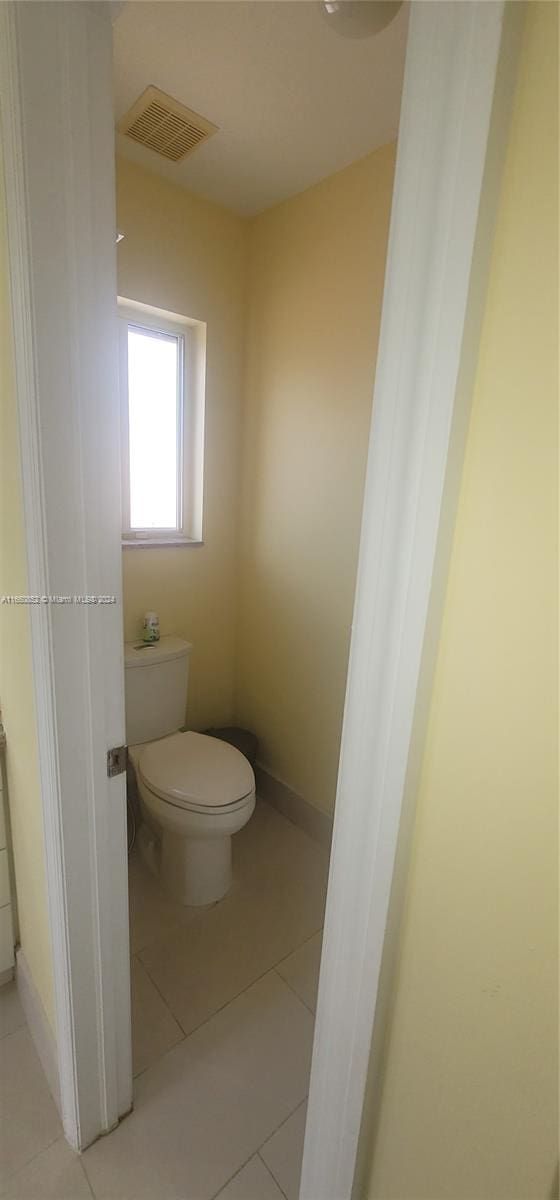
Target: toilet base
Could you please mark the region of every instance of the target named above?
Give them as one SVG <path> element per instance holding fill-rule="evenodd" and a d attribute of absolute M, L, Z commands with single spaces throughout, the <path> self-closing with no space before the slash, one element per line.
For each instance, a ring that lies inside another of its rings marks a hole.
<path fill-rule="evenodd" d="M 163 830 L 161 850 L 161 875 L 166 887 L 179 902 L 186 906 L 202 906 L 212 904 L 224 897 L 231 887 L 232 879 L 232 859 L 231 836 L 204 838 L 199 837 L 185 838 Z"/>

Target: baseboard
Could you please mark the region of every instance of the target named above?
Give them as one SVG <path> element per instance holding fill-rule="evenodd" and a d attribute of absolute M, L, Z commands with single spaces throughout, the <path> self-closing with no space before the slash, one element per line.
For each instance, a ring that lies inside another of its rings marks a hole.
<path fill-rule="evenodd" d="M 56 1038 L 46 1014 L 23 951 L 20 947 L 16 954 L 16 981 L 19 997 L 33 1042 L 41 1063 L 50 1090 L 59 1113 L 61 1109 Z"/>
<path fill-rule="evenodd" d="M 333 820 L 332 816 L 319 810 L 257 762 L 255 770 L 257 795 L 277 809 L 284 816 L 302 829 L 315 840 L 330 850 L 332 838 Z"/>

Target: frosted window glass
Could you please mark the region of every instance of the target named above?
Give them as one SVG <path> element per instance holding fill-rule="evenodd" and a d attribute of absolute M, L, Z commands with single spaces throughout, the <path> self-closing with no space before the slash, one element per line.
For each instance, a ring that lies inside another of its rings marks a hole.
<path fill-rule="evenodd" d="M 178 338 L 129 326 L 128 335 L 128 389 L 130 500 L 130 525 L 132 530 L 151 529 L 173 530 L 179 527 L 178 496 L 179 447 L 178 442 L 178 383 L 179 351 Z"/>

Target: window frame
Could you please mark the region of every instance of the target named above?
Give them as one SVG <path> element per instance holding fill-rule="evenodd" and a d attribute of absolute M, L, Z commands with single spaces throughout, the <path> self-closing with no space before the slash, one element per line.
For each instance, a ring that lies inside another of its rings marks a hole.
<path fill-rule="evenodd" d="M 201 477 L 201 463 L 197 467 L 196 457 L 199 452 L 195 435 L 196 407 L 195 385 L 196 353 L 195 322 L 168 317 L 159 311 L 143 305 L 124 302 L 118 300 L 119 377 L 121 436 L 122 521 L 122 545 L 128 548 L 202 544 L 202 529 L 196 515 L 201 506 L 196 503 L 197 480 Z M 137 328 L 155 336 L 171 337 L 177 340 L 177 526 L 171 529 L 153 527 L 132 529 L 130 518 L 130 468 L 128 370 L 128 328 Z"/>

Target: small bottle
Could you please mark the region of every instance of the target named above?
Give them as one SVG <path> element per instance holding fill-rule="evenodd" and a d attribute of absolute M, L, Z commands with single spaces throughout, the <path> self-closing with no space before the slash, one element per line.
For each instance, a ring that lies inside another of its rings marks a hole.
<path fill-rule="evenodd" d="M 151 611 L 144 614 L 143 629 L 143 639 L 144 643 L 149 644 L 159 641 L 160 635 L 159 619 L 156 612 Z"/>

